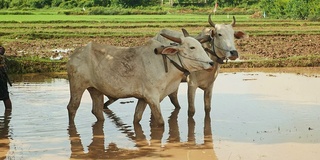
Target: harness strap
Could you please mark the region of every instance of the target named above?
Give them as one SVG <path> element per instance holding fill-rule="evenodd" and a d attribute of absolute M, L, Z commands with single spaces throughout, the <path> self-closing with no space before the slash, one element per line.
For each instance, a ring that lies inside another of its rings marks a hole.
<path fill-rule="evenodd" d="M 224 64 L 223 59 L 219 58 L 216 54 L 215 51 L 213 51 L 207 48 L 204 48 L 206 52 L 210 53 L 212 55 L 217 58 L 216 62 L 220 64 Z"/>
<path fill-rule="evenodd" d="M 168 58 L 173 65 L 179 70 L 184 73 L 185 76 L 187 76 L 191 73 L 190 72 L 181 66 L 177 63 L 171 59 L 166 55 L 162 55 L 163 57 L 164 65 L 166 73 L 168 72 L 167 59 Z M 180 63 L 181 63 L 180 57 L 179 59 Z"/>
<path fill-rule="evenodd" d="M 167 57 L 174 66 L 182 72 L 183 72 L 185 76 L 187 76 L 191 73 L 190 72 L 178 64 L 174 61 L 172 60 L 168 57 Z"/>
<path fill-rule="evenodd" d="M 166 55 L 162 54 L 164 65 L 166 74 L 168 72 L 168 68 L 167 63 Z"/>

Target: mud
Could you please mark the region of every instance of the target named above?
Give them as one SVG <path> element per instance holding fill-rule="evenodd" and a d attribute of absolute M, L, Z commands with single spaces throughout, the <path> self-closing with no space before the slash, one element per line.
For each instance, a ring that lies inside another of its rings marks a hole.
<path fill-rule="evenodd" d="M 245 60 L 252 59 L 262 59 L 267 58 L 271 59 L 286 58 L 296 56 L 310 56 L 315 55 L 320 56 L 320 35 L 271 35 L 269 36 L 251 36 L 246 39 L 236 40 L 236 43 L 238 51 L 241 55 L 241 59 Z M 128 47 L 141 45 L 147 42 L 151 37 L 118 37 L 102 38 L 97 37 L 93 38 L 75 38 L 65 39 L 35 40 L 30 40 L 23 42 L 19 41 L 15 41 L 9 42 L 5 45 L 7 50 L 7 56 L 36 56 L 42 58 L 50 58 L 51 56 L 56 54 L 56 52 L 61 51 L 60 53 L 65 59 L 69 56 L 75 48 L 82 46 L 86 44 L 91 41 L 94 41 L 99 43 L 112 45 L 119 46 L 126 46 Z"/>

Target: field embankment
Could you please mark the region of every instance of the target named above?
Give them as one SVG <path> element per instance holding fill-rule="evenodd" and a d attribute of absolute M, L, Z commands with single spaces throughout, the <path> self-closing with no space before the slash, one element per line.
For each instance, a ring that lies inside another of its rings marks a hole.
<path fill-rule="evenodd" d="M 0 15 L 0 40 L 7 50 L 8 62 L 12 73 L 45 72 L 65 71 L 65 65 L 68 57 L 75 48 L 82 46 L 91 41 L 119 46 L 135 46 L 143 44 L 160 30 L 166 28 L 176 30 L 187 29 L 192 35 L 196 35 L 205 27 L 209 27 L 207 15 L 197 15 L 188 14 L 184 15 L 116 15 L 112 16 L 64 15 Z M 242 40 L 236 40 L 236 45 L 241 57 L 239 61 L 226 63 L 223 67 L 304 67 L 320 66 L 320 22 L 316 22 L 296 20 L 252 19 L 246 15 L 236 15 L 237 22 L 235 30 L 241 30 L 247 32 L 250 37 Z M 212 17 L 215 23 L 230 23 L 232 20 L 231 16 L 221 15 L 216 15 Z M 60 60 L 51 60 L 51 58 L 57 55 L 63 58 Z"/>

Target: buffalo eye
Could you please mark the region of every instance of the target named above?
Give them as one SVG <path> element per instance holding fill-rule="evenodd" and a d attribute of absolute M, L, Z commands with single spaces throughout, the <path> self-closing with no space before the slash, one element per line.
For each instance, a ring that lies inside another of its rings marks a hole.
<path fill-rule="evenodd" d="M 219 33 L 218 36 L 222 36 L 223 35 Z"/>
<path fill-rule="evenodd" d="M 190 49 L 195 49 L 195 47 L 190 47 Z"/>

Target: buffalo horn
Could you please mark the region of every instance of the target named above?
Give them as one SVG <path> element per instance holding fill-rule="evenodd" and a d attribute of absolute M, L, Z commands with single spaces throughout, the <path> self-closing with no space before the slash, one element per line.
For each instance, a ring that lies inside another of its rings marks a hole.
<path fill-rule="evenodd" d="M 185 37 L 189 37 L 189 33 L 187 31 L 187 29 L 186 31 L 183 27 L 182 30 L 182 31 Z"/>
<path fill-rule="evenodd" d="M 160 35 L 174 42 L 181 44 L 181 42 L 182 42 L 180 38 L 173 37 L 163 33 L 160 34 Z"/>
<path fill-rule="evenodd" d="M 215 27 L 215 23 L 213 23 L 211 18 L 211 14 L 209 14 L 208 21 L 210 25 L 214 28 Z"/>
<path fill-rule="evenodd" d="M 201 43 L 203 43 L 211 41 L 212 39 L 210 35 L 206 35 L 199 38 L 195 38 Z"/>
<path fill-rule="evenodd" d="M 236 21 L 235 16 L 233 16 L 233 20 L 231 24 L 232 27 L 235 27 Z"/>

